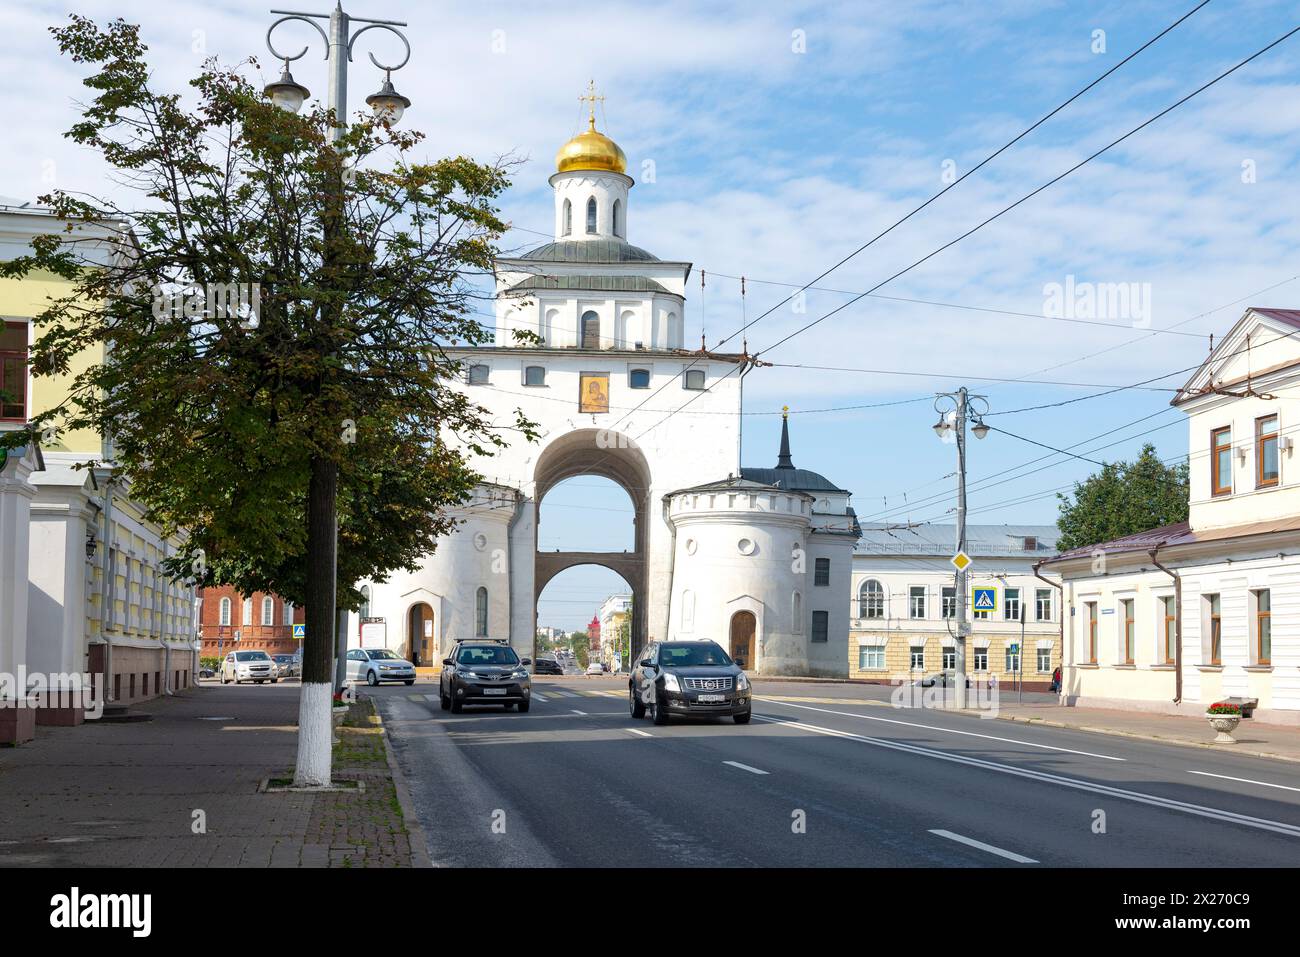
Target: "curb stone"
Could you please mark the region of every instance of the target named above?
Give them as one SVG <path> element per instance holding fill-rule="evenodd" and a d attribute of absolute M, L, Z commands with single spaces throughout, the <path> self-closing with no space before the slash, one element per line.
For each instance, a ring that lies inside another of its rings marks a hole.
<path fill-rule="evenodd" d="M 417 868 L 428 868 L 433 866 L 428 850 L 425 837 L 411 800 L 406 780 L 397 762 L 380 709 L 370 695 L 363 695 L 374 704 L 374 717 L 381 728 L 387 763 L 394 782 L 395 790 L 407 831 L 413 866 Z"/>

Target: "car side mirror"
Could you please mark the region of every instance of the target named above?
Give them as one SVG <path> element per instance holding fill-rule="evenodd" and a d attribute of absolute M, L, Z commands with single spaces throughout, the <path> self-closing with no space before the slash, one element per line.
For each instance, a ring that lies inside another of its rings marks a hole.
<path fill-rule="evenodd" d="M 653 662 L 649 659 L 643 659 L 638 663 L 644 667 L 653 667 Z"/>
<path fill-rule="evenodd" d="M 453 660 L 450 658 L 446 658 L 442 660 L 442 665 L 451 666 L 454 664 Z"/>
<path fill-rule="evenodd" d="M 526 666 L 532 664 L 531 658 L 525 657 L 521 659 L 521 664 Z"/>

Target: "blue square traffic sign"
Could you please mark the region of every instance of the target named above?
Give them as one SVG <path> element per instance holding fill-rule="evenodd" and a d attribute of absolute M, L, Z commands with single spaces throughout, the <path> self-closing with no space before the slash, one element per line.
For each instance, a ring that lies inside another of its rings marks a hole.
<path fill-rule="evenodd" d="M 997 587 L 974 587 L 972 591 L 972 609 L 976 612 L 992 612 L 996 610 L 997 604 Z"/>

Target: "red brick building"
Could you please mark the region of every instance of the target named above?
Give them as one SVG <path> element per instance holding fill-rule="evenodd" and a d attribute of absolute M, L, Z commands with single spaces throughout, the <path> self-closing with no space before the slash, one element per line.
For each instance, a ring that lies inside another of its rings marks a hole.
<path fill-rule="evenodd" d="M 259 592 L 249 596 L 239 596 L 232 586 L 218 586 L 200 590 L 198 594 L 202 602 L 200 619 L 201 657 L 217 657 L 236 649 L 261 650 L 271 654 L 294 654 L 301 648 L 301 642 L 293 638 L 292 625 L 305 622 L 305 612 L 275 595 Z"/>
<path fill-rule="evenodd" d="M 598 652 L 600 648 L 601 625 L 598 616 L 593 615 L 593 620 L 588 624 L 587 633 L 589 640 L 589 650 Z"/>

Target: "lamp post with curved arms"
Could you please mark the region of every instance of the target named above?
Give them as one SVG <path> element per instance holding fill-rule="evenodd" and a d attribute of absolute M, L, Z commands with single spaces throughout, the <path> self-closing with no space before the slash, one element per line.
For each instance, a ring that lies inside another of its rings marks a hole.
<path fill-rule="evenodd" d="M 366 98 L 367 104 L 391 126 L 398 122 L 411 101 L 392 88 L 391 73 L 406 65 L 410 58 L 410 43 L 398 28 L 407 26 L 406 22 L 368 19 L 351 17 L 342 10 L 340 2 L 330 14 L 275 10 L 269 12 L 280 17 L 268 28 L 266 40 L 268 49 L 274 57 L 284 63 L 284 70 L 277 82 L 266 84 L 265 91 L 279 107 L 290 112 L 298 112 L 310 91 L 293 79 L 288 64 L 305 56 L 309 49 L 306 45 L 297 54 L 287 55 L 276 50 L 271 39 L 272 33 L 280 24 L 295 20 L 308 23 L 319 33 L 326 46 L 329 76 L 326 105 L 333 113 L 335 122 L 330 138 L 337 142 L 347 125 L 347 71 L 357 39 L 368 30 L 382 29 L 394 34 L 402 41 L 405 52 L 401 61 L 391 65 L 380 62 L 372 53 L 368 54 L 373 64 L 385 72 L 385 80 L 380 90 Z M 329 20 L 329 30 L 327 34 L 315 20 Z M 352 23 L 367 24 L 351 34 Z"/>
<path fill-rule="evenodd" d="M 395 64 L 383 63 L 370 53 L 370 61 L 385 74 L 380 90 L 365 99 L 378 118 L 388 126 L 396 125 L 411 101 L 393 88 L 391 75 L 409 62 L 411 49 L 407 37 L 397 28 L 408 26 L 405 22 L 350 17 L 338 3 L 330 14 L 280 10 L 270 10 L 278 18 L 267 31 L 266 44 L 270 53 L 284 64 L 279 80 L 265 85 L 264 91 L 278 107 L 289 112 L 298 112 L 311 92 L 294 79 L 289 65 L 307 54 L 309 47 L 305 46 L 295 54 L 281 53 L 273 44 L 272 35 L 277 26 L 290 21 L 301 21 L 313 27 L 325 43 L 329 77 L 326 104 L 333 115 L 329 141 L 337 145 L 347 127 L 347 91 L 348 69 L 357 40 L 368 30 L 381 29 L 396 35 L 404 46 L 404 57 Z M 329 495 L 333 529 L 328 559 L 330 570 L 328 589 L 330 613 L 325 619 L 334 623 L 334 666 L 333 687 L 336 692 L 342 690 L 346 675 L 347 615 L 339 613 L 337 598 L 337 549 L 338 519 L 332 490 Z M 319 25 L 318 20 L 328 20 L 328 33 Z M 352 24 L 365 24 L 359 29 L 352 33 Z M 341 209 L 341 191 L 335 210 Z"/>
<path fill-rule="evenodd" d="M 937 395 L 934 406 L 940 417 L 933 427 L 939 437 L 946 440 L 948 433 L 952 432 L 957 446 L 958 462 L 957 476 L 958 488 L 954 560 L 966 551 L 966 428 L 968 415 L 975 419 L 973 431 L 978 439 L 983 439 L 990 429 L 982 422 L 982 416 L 988 412 L 987 396 L 969 394 L 967 388 L 963 387 L 955 393 L 941 393 Z M 956 614 L 957 624 L 955 666 L 955 686 L 954 705 L 960 709 L 966 706 L 966 639 L 971 633 L 967 601 L 967 583 L 966 564 L 957 565 L 955 581 Z"/>

